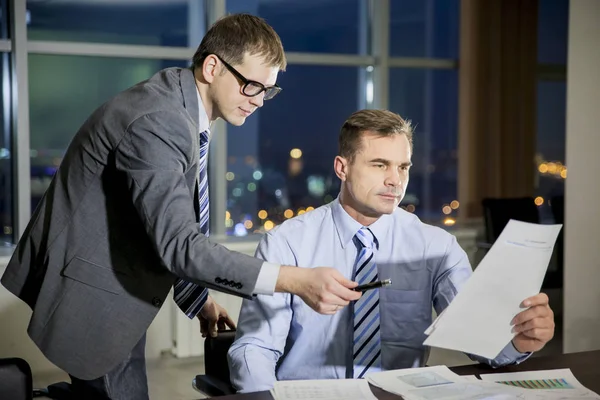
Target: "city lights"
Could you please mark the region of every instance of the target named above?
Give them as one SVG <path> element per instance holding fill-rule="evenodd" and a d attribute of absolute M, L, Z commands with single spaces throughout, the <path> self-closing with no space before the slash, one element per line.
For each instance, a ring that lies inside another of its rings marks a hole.
<path fill-rule="evenodd" d="M 298 159 L 302 157 L 302 152 L 300 149 L 296 148 L 295 148 L 290 151 L 290 157 L 294 159 Z"/>

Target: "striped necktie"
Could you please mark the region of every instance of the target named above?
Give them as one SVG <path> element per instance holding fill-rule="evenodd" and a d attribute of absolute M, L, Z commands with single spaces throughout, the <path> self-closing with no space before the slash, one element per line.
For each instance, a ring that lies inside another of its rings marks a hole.
<path fill-rule="evenodd" d="M 209 235 L 209 197 L 207 168 L 209 139 L 209 130 L 200 133 L 199 169 L 198 186 L 198 196 L 199 204 L 198 221 L 201 228 L 201 232 L 207 236 Z M 175 301 L 181 310 L 190 318 L 194 318 L 200 311 L 207 300 L 208 290 L 191 282 L 178 278 L 174 287 L 174 297 Z"/>
<path fill-rule="evenodd" d="M 361 378 L 372 368 L 380 369 L 381 361 L 380 324 L 379 305 L 379 289 L 366 291 L 361 298 L 354 303 L 353 375 L 354 378 Z M 354 280 L 360 285 L 376 281 L 378 277 L 376 264 L 373 260 L 374 250 L 376 250 L 375 237 L 368 228 L 362 227 L 355 236 L 360 246 L 360 249 L 355 266 L 355 273 Z"/>

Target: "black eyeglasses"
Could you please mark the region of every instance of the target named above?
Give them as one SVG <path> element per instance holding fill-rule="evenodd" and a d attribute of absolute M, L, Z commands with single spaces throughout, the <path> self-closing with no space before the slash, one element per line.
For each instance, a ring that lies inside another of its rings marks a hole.
<path fill-rule="evenodd" d="M 234 76 L 240 80 L 243 84 L 242 88 L 242 92 L 245 96 L 250 97 L 254 97 L 265 91 L 264 100 L 269 100 L 276 96 L 283 89 L 277 85 L 269 86 L 268 87 L 259 82 L 247 79 L 239 72 L 233 67 L 225 61 L 218 55 L 213 53 Z"/>

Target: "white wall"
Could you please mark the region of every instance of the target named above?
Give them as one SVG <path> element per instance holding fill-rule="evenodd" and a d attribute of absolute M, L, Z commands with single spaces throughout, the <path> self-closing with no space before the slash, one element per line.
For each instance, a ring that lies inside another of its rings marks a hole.
<path fill-rule="evenodd" d="M 600 181 L 598 170 L 600 151 L 600 0 L 571 0 L 570 5 L 569 37 L 568 45 L 566 159 L 568 170 L 565 193 L 566 204 L 565 215 L 565 254 L 564 263 L 565 277 L 564 300 L 564 352 L 570 352 L 600 349 Z"/>

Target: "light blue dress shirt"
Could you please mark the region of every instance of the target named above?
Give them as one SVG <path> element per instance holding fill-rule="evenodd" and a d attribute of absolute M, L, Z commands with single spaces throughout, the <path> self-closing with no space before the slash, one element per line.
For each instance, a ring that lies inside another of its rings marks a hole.
<path fill-rule="evenodd" d="M 459 246 L 454 236 L 442 229 L 422 223 L 415 215 L 398 208 L 393 214 L 383 216 L 369 227 L 379 242 L 379 249 L 374 256 L 380 280 L 391 278 L 393 285 L 380 289 L 381 347 L 383 370 L 425 366 L 430 350 L 422 344 L 426 337 L 424 332 L 432 321 L 432 305 L 438 314 L 446 308 L 473 272 L 466 254 Z M 353 307 L 346 307 L 334 315 L 321 315 L 309 308 L 299 297 L 289 294 L 276 293 L 272 296 L 259 295 L 253 300 L 244 300 L 239 317 L 236 339 L 228 353 L 232 384 L 240 393 L 271 389 L 276 380 L 348 378 L 352 376 Z M 272 263 L 310 267 L 333 266 L 351 280 L 358 249 L 353 237 L 362 226 L 347 214 L 337 199 L 327 205 L 287 221 L 266 234 L 258 246 L 257 256 Z M 471 358 L 496 366 L 522 361 L 527 355 L 519 353 L 510 342 L 494 360 Z"/>

